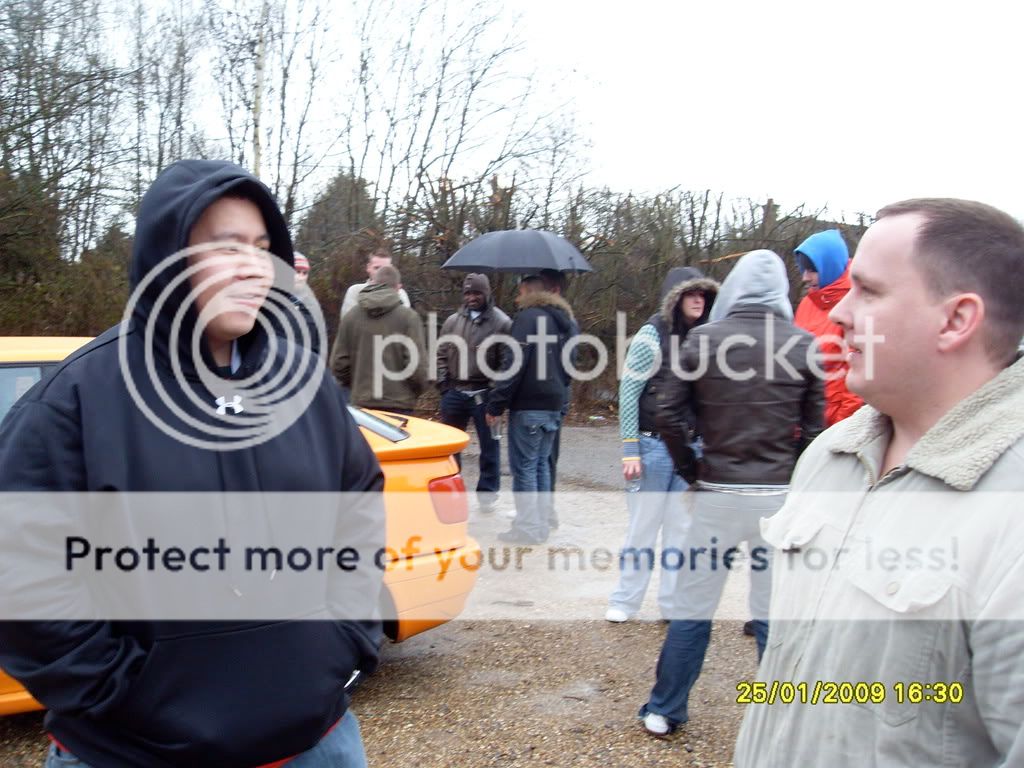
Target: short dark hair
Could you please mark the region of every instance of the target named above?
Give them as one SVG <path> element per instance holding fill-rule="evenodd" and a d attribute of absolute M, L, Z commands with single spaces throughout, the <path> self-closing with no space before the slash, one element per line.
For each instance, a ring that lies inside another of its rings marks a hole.
<path fill-rule="evenodd" d="M 544 286 L 543 282 L 539 275 L 535 274 L 531 274 L 520 278 L 519 284 L 524 287 L 529 291 L 543 290 Z"/>
<path fill-rule="evenodd" d="M 1001 362 L 1011 361 L 1024 335 L 1024 227 L 1010 215 L 985 203 L 949 198 L 919 198 L 899 202 L 883 207 L 877 214 L 877 219 L 900 215 L 918 215 L 924 220 L 917 232 L 914 253 L 927 286 L 936 297 L 945 297 L 958 292 L 975 292 L 983 298 L 986 310 L 985 345 L 994 359 Z"/>
<path fill-rule="evenodd" d="M 539 272 L 538 276 L 543 285 L 545 290 L 557 293 L 564 293 L 567 286 L 567 281 L 564 273 L 553 269 L 544 269 Z"/>
<path fill-rule="evenodd" d="M 389 260 L 393 260 L 393 257 L 390 251 L 385 248 L 377 248 L 367 255 L 365 260 L 367 264 L 374 258 L 384 258 Z"/>

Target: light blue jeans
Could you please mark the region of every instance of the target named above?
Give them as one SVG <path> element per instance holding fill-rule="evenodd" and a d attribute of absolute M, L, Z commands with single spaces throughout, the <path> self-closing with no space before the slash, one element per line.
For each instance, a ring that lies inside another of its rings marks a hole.
<path fill-rule="evenodd" d="M 561 423 L 560 411 L 530 410 L 514 410 L 509 413 L 508 444 L 509 460 L 515 497 L 516 515 L 512 528 L 534 542 L 542 542 L 547 539 L 549 532 L 550 511 L 553 506 L 551 472 L 549 463 L 554 441 Z"/>
<path fill-rule="evenodd" d="M 285 764 L 286 768 L 367 768 L 366 757 L 356 716 L 349 710 L 334 728 L 313 748 L 299 755 Z M 90 768 L 90 766 L 52 744 L 45 763 L 45 768 Z"/>
<path fill-rule="evenodd" d="M 671 619 L 677 584 L 682 570 L 677 558 L 668 556 L 681 549 L 690 521 L 689 512 L 683 503 L 682 493 L 688 486 L 675 471 L 674 463 L 663 441 L 658 437 L 641 435 L 639 441 L 641 464 L 640 491 L 626 494 L 629 517 L 629 526 L 619 561 L 619 581 L 609 600 L 610 607 L 620 609 L 629 615 L 635 614 L 640 608 L 654 568 L 661 563 L 658 604 L 662 618 Z M 661 550 L 657 548 L 659 530 L 661 534 Z"/>

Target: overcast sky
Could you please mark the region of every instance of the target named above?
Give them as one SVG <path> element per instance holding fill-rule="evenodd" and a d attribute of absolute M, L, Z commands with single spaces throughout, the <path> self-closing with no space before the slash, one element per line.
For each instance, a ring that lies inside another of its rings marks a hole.
<path fill-rule="evenodd" d="M 887 202 L 914 196 L 956 196 L 984 200 L 1024 219 L 1024 166 L 1020 100 L 1024 85 L 1021 2 L 816 1 L 671 0 L 508 0 L 508 10 L 521 12 L 521 33 L 540 70 L 557 78 L 574 99 L 580 131 L 591 140 L 591 182 L 639 192 L 655 192 L 674 186 L 762 198 L 771 195 L 785 207 L 801 203 L 828 204 L 833 212 L 873 211 Z"/>

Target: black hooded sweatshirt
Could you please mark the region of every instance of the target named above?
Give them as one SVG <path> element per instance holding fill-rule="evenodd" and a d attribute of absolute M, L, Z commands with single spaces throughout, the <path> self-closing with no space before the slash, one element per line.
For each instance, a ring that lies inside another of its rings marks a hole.
<path fill-rule="evenodd" d="M 347 706 L 346 685 L 353 671 L 372 672 L 377 664 L 378 621 L 0 621 L 0 664 L 47 707 L 46 728 L 60 744 L 83 761 L 98 768 L 252 768 L 308 750 L 340 719 Z M 119 364 L 119 337 L 124 336 L 125 359 L 146 405 L 183 434 L 201 437 L 209 434 L 183 422 L 166 404 L 169 399 L 201 424 L 218 424 L 217 397 L 249 397 L 246 389 L 234 383 L 267 362 L 271 376 L 287 367 L 288 342 L 272 341 L 259 324 L 237 343 L 242 365 L 211 388 L 200 380 L 189 348 L 190 332 L 198 319 L 194 307 L 185 312 L 179 345 L 182 376 L 172 373 L 169 335 L 173 317 L 188 289 L 180 287 L 154 316 L 156 297 L 186 265 L 181 258 L 143 293 L 130 320 L 107 331 L 68 359 L 19 400 L 0 427 L 0 492 L 217 492 L 379 492 L 384 485 L 380 467 L 345 406 L 340 389 L 322 365 L 309 374 L 311 396 L 281 433 L 253 447 L 217 450 L 189 444 L 155 425 L 133 398 Z M 294 254 L 284 220 L 268 189 L 242 168 L 219 161 L 181 161 L 163 171 L 143 198 L 138 215 L 131 271 L 133 289 L 167 257 L 185 247 L 196 220 L 209 205 L 229 192 L 253 200 L 262 211 L 273 253 L 290 266 Z M 342 507 L 333 531 L 361 540 L 380 540 L 382 520 Z M 160 398 L 146 370 L 144 328 L 151 316 L 156 322 L 151 343 L 156 378 L 168 393 Z M 363 569 L 362 591 L 375 603 L 381 581 L 377 569 Z M 211 359 L 204 341 L 201 355 Z"/>

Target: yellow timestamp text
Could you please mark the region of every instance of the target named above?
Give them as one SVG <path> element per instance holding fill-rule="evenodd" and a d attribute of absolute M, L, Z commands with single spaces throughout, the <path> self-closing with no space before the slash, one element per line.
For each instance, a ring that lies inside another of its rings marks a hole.
<path fill-rule="evenodd" d="M 834 681 L 794 682 L 776 681 L 742 681 L 737 684 L 737 703 L 744 704 L 860 704 L 881 704 L 888 700 L 894 700 L 897 704 L 916 703 L 958 704 L 964 699 L 964 688 L 961 682 L 896 682 L 888 684 L 880 682 L 840 682 Z"/>

